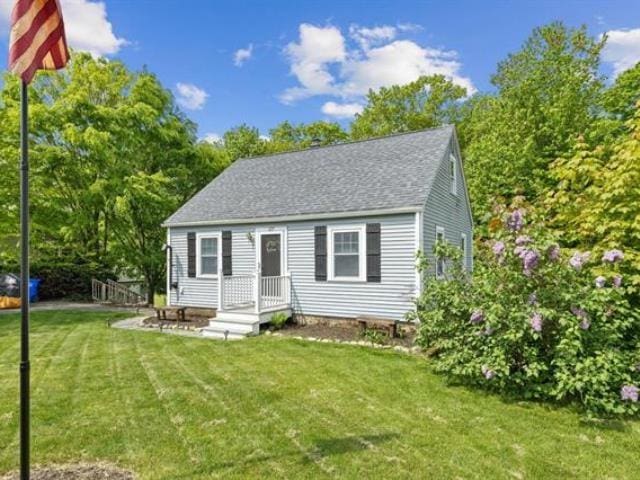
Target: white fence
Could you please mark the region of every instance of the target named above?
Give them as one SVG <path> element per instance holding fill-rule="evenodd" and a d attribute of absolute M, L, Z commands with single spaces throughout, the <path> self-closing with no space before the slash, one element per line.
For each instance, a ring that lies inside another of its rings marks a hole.
<path fill-rule="evenodd" d="M 270 308 L 289 305 L 290 301 L 290 276 L 273 276 L 271 277 L 261 277 L 261 308 Z"/>

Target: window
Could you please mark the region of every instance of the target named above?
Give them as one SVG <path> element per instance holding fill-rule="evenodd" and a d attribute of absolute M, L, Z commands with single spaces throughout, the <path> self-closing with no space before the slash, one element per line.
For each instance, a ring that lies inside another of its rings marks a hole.
<path fill-rule="evenodd" d="M 219 241 L 218 236 L 210 235 L 202 235 L 198 237 L 197 248 L 197 277 L 215 277 L 218 273 L 218 255 Z"/>
<path fill-rule="evenodd" d="M 445 259 L 441 257 L 436 257 L 436 278 L 443 278 L 445 273 Z M 445 233 L 444 228 L 438 226 L 436 229 L 436 244 L 445 243 Z"/>
<path fill-rule="evenodd" d="M 330 254 L 330 259 L 329 272 L 330 280 L 341 280 L 362 281 L 366 281 L 365 254 L 366 248 L 364 244 L 365 240 L 364 226 L 349 228 L 330 228 L 329 242 Z"/>
<path fill-rule="evenodd" d="M 465 269 L 467 268 L 467 237 L 465 233 L 461 233 L 461 237 L 460 248 L 462 252 L 462 264 Z"/>
<path fill-rule="evenodd" d="M 450 156 L 450 171 L 451 189 L 451 193 L 455 195 L 457 195 L 457 163 L 456 158 L 452 153 Z"/>

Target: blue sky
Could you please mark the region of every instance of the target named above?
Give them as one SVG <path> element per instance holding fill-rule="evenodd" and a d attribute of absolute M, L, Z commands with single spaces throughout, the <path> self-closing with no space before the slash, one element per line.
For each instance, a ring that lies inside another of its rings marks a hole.
<path fill-rule="evenodd" d="M 559 19 L 572 26 L 586 25 L 594 36 L 608 31 L 612 39 L 604 57 L 603 72 L 614 75 L 640 59 L 640 0 L 566 1 L 377 1 L 217 2 L 201 0 L 61 0 L 70 44 L 76 48 L 124 61 L 131 69 L 146 67 L 157 74 L 165 86 L 171 89 L 187 114 L 198 123 L 200 135 L 212 138 L 241 123 L 257 126 L 264 133 L 281 121 L 306 122 L 324 119 L 348 123 L 350 116 L 361 108 L 364 93 L 368 88 L 409 81 L 422 73 L 443 73 L 472 91 L 490 91 L 490 77 L 499 61 L 518 49 L 534 27 Z M 8 37 L 7 20 L 12 0 L 0 0 L 0 62 L 6 66 Z"/>

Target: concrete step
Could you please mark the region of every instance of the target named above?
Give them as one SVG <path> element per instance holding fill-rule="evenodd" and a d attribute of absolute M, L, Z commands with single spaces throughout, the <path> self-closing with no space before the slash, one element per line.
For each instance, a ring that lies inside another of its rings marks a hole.
<path fill-rule="evenodd" d="M 237 339 L 259 334 L 259 321 L 253 319 L 252 321 L 244 320 L 238 320 L 236 317 L 228 318 L 225 313 L 220 316 L 210 320 L 209 325 L 202 330 L 203 336 L 216 338 L 229 339 Z"/>

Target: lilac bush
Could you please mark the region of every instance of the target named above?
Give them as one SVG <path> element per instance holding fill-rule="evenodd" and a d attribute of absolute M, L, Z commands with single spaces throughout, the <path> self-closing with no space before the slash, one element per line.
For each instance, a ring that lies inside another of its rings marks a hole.
<path fill-rule="evenodd" d="M 503 207 L 499 212 L 502 218 L 494 223 L 493 236 L 477 246 L 473 277 L 469 276 L 462 268 L 459 249 L 446 245 L 436 245 L 436 255 L 446 258 L 447 269 L 444 281 L 429 277 L 417 304 L 417 316 L 420 321 L 418 341 L 432 353 L 436 370 L 459 382 L 475 385 L 518 397 L 580 404 L 591 415 L 627 415 L 640 413 L 640 314 L 629 305 L 621 272 L 624 264 L 624 252 L 614 248 L 602 254 L 563 248 L 541 228 L 537 226 L 534 216 L 523 208 L 507 209 Z"/>

